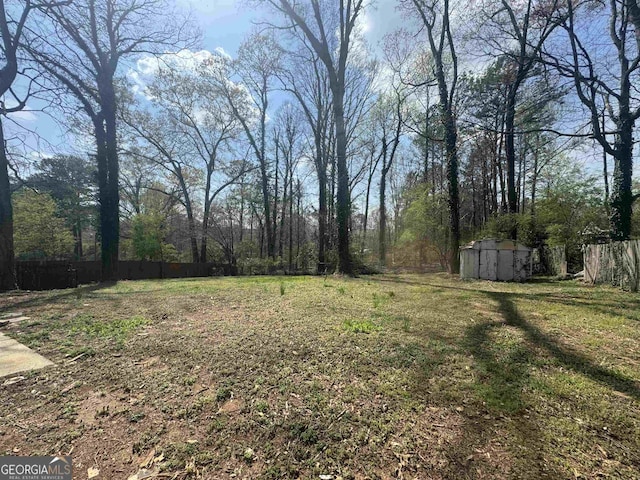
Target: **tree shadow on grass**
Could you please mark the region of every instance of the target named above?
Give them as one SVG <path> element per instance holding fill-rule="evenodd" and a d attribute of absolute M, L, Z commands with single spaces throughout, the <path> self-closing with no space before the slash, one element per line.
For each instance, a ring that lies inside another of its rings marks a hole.
<path fill-rule="evenodd" d="M 567 478 L 569 472 L 555 460 L 549 461 L 551 449 L 545 427 L 535 410 L 541 407 L 530 393 L 539 389 L 535 372 L 536 366 L 552 364 L 584 376 L 618 393 L 640 400 L 640 381 L 598 364 L 590 355 L 562 343 L 557 336 L 548 333 L 529 321 L 518 309 L 517 300 L 547 302 L 570 306 L 596 307 L 611 315 L 621 315 L 613 300 L 606 298 L 593 298 L 593 292 L 574 292 L 524 293 L 505 291 L 509 288 L 500 284 L 443 285 L 436 282 L 387 278 L 382 281 L 410 284 L 433 289 L 450 289 L 477 293 L 477 299 L 486 298 L 498 313 L 466 325 L 457 337 L 445 336 L 436 326 L 432 328 L 427 324 L 409 353 L 415 361 L 397 365 L 402 368 L 412 368 L 414 377 L 412 391 L 415 398 L 450 410 L 466 397 L 469 402 L 460 414 L 464 436 L 447 446 L 447 457 L 453 461 L 444 472 L 446 478 L 473 478 L 475 466 L 489 469 L 497 467 L 495 463 L 482 463 L 475 453 L 493 444 L 502 445 L 506 452 L 505 463 L 512 468 L 509 473 L 485 470 L 491 476 L 518 478 Z M 474 367 L 468 377 L 455 365 L 460 356 L 467 357 L 472 354 Z M 453 380 L 440 382 L 443 375 Z M 636 297 L 631 296 L 629 303 L 636 303 Z M 397 354 L 408 355 L 405 348 Z M 471 463 L 465 460 L 475 458 Z"/>
<path fill-rule="evenodd" d="M 543 453 L 546 442 L 541 426 L 534 415 L 527 415 L 527 403 L 523 396 L 531 381 L 530 374 L 536 353 L 526 342 L 518 341 L 497 345 L 492 330 L 505 326 L 505 322 L 501 320 L 474 324 L 465 332 L 463 338 L 446 335 L 436 327 L 426 326 L 413 343 L 400 343 L 394 347 L 396 355 L 389 359 L 397 368 L 410 369 L 413 380 L 411 384 L 412 398 L 443 409 L 448 420 L 459 433 L 453 440 L 443 439 L 442 448 L 437 448 L 448 460 L 448 464 L 436 473 L 444 478 L 497 478 L 548 479 L 565 478 L 567 472 L 545 459 Z M 472 370 L 461 368 L 460 358 L 472 354 L 475 365 Z"/>
<path fill-rule="evenodd" d="M 463 343 L 464 347 L 472 354 L 479 367 L 478 372 L 481 381 L 476 386 L 480 395 L 489 407 L 509 412 L 516 412 L 525 407 L 522 398 L 522 391 L 530 383 L 530 368 L 534 360 L 533 354 L 524 343 L 519 342 L 501 346 L 491 335 L 492 331 L 500 328 L 506 324 L 500 321 L 476 323 L 467 330 Z"/>
<path fill-rule="evenodd" d="M 432 293 L 434 293 L 439 289 L 465 291 L 490 295 L 496 294 L 503 295 L 508 298 L 519 298 L 545 302 L 572 307 L 586 307 L 598 313 L 619 316 L 640 323 L 640 294 L 619 292 L 622 295 L 626 295 L 624 299 L 611 300 L 597 299 L 593 298 L 594 286 L 583 285 L 574 287 L 579 291 L 568 293 L 555 293 L 551 292 L 539 293 L 498 292 L 489 289 L 481 282 L 471 283 L 460 281 L 461 285 L 456 286 L 434 283 L 426 279 L 422 281 L 409 280 L 395 277 L 386 276 L 377 280 L 381 282 L 433 288 Z M 537 283 L 552 284 L 559 287 L 564 283 L 560 281 L 553 281 L 545 279 L 534 279 L 526 283 Z M 504 285 L 501 283 L 491 285 Z"/>
<path fill-rule="evenodd" d="M 563 366 L 569 369 L 582 374 L 597 382 L 605 385 L 612 389 L 640 400 L 640 382 L 619 373 L 595 364 L 592 359 L 568 346 L 562 345 L 553 338 L 534 325 L 530 323 L 518 312 L 517 307 L 512 298 L 518 295 L 499 292 L 485 292 L 490 298 L 497 302 L 498 308 L 507 325 L 515 327 L 523 333 L 528 341 L 544 350 Z M 482 352 L 485 347 L 486 337 L 476 335 L 476 340 L 472 346 L 480 355 L 482 360 Z M 474 326 L 471 333 L 478 327 Z M 473 339 L 473 334 L 468 337 Z"/>
<path fill-rule="evenodd" d="M 4 299 L 7 299 L 8 296 L 14 296 L 19 299 L 16 301 L 8 301 L 4 304 L 0 306 L 0 315 L 20 309 L 25 308 L 36 307 L 48 304 L 56 303 L 63 300 L 73 298 L 81 298 L 85 295 L 89 295 L 97 291 L 115 286 L 117 282 L 103 282 L 88 285 L 84 285 L 76 288 L 70 289 L 60 290 L 54 293 L 50 293 L 46 291 L 28 292 L 19 292 L 16 294 L 5 294 Z"/>

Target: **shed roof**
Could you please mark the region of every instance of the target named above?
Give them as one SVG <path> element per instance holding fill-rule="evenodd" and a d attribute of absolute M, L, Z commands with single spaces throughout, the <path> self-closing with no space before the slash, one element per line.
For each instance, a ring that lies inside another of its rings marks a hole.
<path fill-rule="evenodd" d="M 531 248 L 511 240 L 485 239 L 473 241 L 466 245 L 461 247 L 461 250 L 473 249 L 474 250 L 501 250 L 524 251 L 531 251 Z"/>

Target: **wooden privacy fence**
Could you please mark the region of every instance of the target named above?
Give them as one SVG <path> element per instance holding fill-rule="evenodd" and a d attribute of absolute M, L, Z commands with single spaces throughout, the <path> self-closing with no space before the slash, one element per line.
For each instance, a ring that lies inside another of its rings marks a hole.
<path fill-rule="evenodd" d="M 551 247 L 545 246 L 537 250 L 537 255 L 534 255 L 534 269 L 535 273 L 550 275 L 566 275 L 567 271 L 567 265 L 566 248 L 563 246 L 557 246 Z M 536 266 L 536 259 L 538 263 Z"/>
<path fill-rule="evenodd" d="M 586 282 L 594 284 L 608 283 L 636 293 L 640 288 L 640 239 L 631 241 L 613 242 L 605 244 L 599 244 L 585 245 L 583 249 L 584 265 L 584 277 Z"/>
<path fill-rule="evenodd" d="M 97 282 L 101 280 L 101 264 L 97 261 L 17 261 L 16 266 L 17 281 L 19 289 L 28 290 L 43 290 L 63 288 L 73 288 L 81 284 Z M 119 261 L 118 279 L 125 280 L 175 278 L 199 277 L 234 274 L 230 266 L 211 263 L 179 263 L 140 261 Z"/>

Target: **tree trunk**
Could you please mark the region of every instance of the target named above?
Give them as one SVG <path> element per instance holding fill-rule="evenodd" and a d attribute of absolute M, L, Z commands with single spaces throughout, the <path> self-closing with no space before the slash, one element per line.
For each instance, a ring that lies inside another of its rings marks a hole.
<path fill-rule="evenodd" d="M 104 132 L 106 171 L 105 205 L 101 212 L 102 242 L 102 281 L 116 281 L 118 277 L 118 264 L 120 233 L 119 202 L 119 163 L 117 147 L 116 116 L 116 99 L 112 80 L 106 80 L 100 84 L 102 104 L 102 112 L 104 116 Z"/>
<path fill-rule="evenodd" d="M 14 252 L 13 227 L 13 215 L 9 177 L 8 170 L 8 158 L 6 150 L 2 120 L 0 118 L 0 291 L 12 290 L 16 288 L 16 278 Z"/>
<path fill-rule="evenodd" d="M 607 213 L 610 214 L 609 201 L 610 194 L 609 187 L 608 169 L 607 152 L 603 147 L 603 175 L 605 191 L 605 208 L 607 209 Z M 605 112 L 603 112 L 602 118 L 602 122 L 601 129 L 604 133 L 606 130 Z"/>
<path fill-rule="evenodd" d="M 208 211 L 203 218 L 202 228 L 201 233 L 201 242 L 199 255 L 199 259 L 200 263 L 207 263 L 207 246 L 208 224 Z"/>
<path fill-rule="evenodd" d="M 612 239 L 617 241 L 628 240 L 631 234 L 633 197 L 632 190 L 633 150 L 633 122 L 624 110 L 620 112 L 620 121 L 617 126 L 619 131 L 616 135 L 614 149 L 616 153 L 614 160 L 613 182 L 611 196 L 611 210 L 610 217 Z"/>
<path fill-rule="evenodd" d="M 176 171 L 178 180 L 183 194 L 185 210 L 187 215 L 187 221 L 189 232 L 189 237 L 191 249 L 192 261 L 194 263 L 199 263 L 199 257 L 197 237 L 195 221 L 191 199 L 181 169 L 177 168 Z"/>
<path fill-rule="evenodd" d="M 505 153 L 507 173 L 507 205 L 508 213 L 517 213 L 517 197 L 515 183 L 515 137 L 514 133 L 515 115 L 515 99 L 510 95 L 507 102 L 505 120 Z"/>
<path fill-rule="evenodd" d="M 497 132 L 495 136 L 492 140 L 492 153 L 493 155 L 492 159 L 491 172 L 492 180 L 491 178 L 492 198 L 491 208 L 490 210 L 492 214 L 496 213 L 498 210 L 498 169 L 499 157 L 497 145 L 498 143 Z"/>
<path fill-rule="evenodd" d="M 293 170 L 290 174 L 289 185 L 289 230 L 288 234 L 289 246 L 288 257 L 289 271 L 293 271 Z"/>
<path fill-rule="evenodd" d="M 384 165 L 381 173 L 379 189 L 379 213 L 380 217 L 379 222 L 379 261 L 381 266 L 386 266 L 386 232 L 387 228 L 386 223 L 386 175 L 387 173 Z M 383 148 L 386 148 L 384 144 L 383 142 Z"/>
<path fill-rule="evenodd" d="M 481 158 L 481 167 L 482 189 L 482 210 L 481 225 L 487 222 L 488 216 L 488 206 L 490 194 L 489 193 L 489 184 L 487 164 L 486 158 Z"/>
<path fill-rule="evenodd" d="M 534 216 L 535 214 L 535 207 L 538 176 L 539 150 L 539 138 L 537 135 L 536 140 L 536 147 L 534 151 L 534 156 L 533 160 L 534 162 L 533 167 L 533 171 L 531 185 L 531 215 Z"/>
<path fill-rule="evenodd" d="M 244 183 L 241 183 L 240 197 L 240 201 L 239 224 L 239 242 L 242 243 L 244 234 L 243 232 L 244 228 Z"/>
<path fill-rule="evenodd" d="M 327 238 L 327 183 L 326 172 L 322 172 L 318 171 L 319 205 L 318 232 L 319 237 L 318 254 L 318 273 L 324 273 L 326 268 L 326 247 L 328 243 Z"/>
<path fill-rule="evenodd" d="M 79 219 L 75 221 L 75 222 L 72 228 L 72 232 L 74 239 L 74 256 L 76 260 L 80 260 L 83 255 L 82 236 L 82 226 Z"/>
<path fill-rule="evenodd" d="M 368 221 L 368 216 L 371 186 L 373 178 L 373 171 L 371 171 L 368 178 L 365 199 L 365 203 L 363 225 L 363 233 L 361 247 L 361 255 L 363 255 L 365 250 L 367 233 Z"/>
<path fill-rule="evenodd" d="M 459 200 L 458 177 L 457 127 L 452 112 L 447 111 L 444 113 L 445 119 L 445 140 L 447 160 L 448 193 L 449 219 L 450 228 L 449 255 L 449 263 L 450 273 L 457 274 L 460 268 L 459 257 L 460 232 L 459 223 Z"/>
<path fill-rule="evenodd" d="M 296 246 L 296 265 L 299 269 L 300 265 L 299 261 L 300 259 L 301 235 L 301 222 L 302 218 L 301 199 L 302 194 L 300 181 L 298 178 L 297 183 L 297 203 L 296 210 L 297 214 L 296 223 Z"/>
<path fill-rule="evenodd" d="M 278 148 L 276 145 L 275 172 L 275 179 L 273 197 L 272 224 L 273 245 L 272 252 L 273 259 L 277 258 L 276 245 L 276 241 L 278 236 L 277 225 L 278 199 L 279 167 Z"/>
<path fill-rule="evenodd" d="M 185 206 L 187 217 L 189 232 L 190 241 L 192 257 L 192 263 L 199 263 L 199 255 L 198 244 L 196 234 L 196 230 L 195 221 L 191 204 L 190 200 L 185 199 Z"/>
<path fill-rule="evenodd" d="M 265 217 L 264 222 L 264 227 L 266 231 L 267 255 L 269 257 L 274 257 L 274 250 L 275 243 L 273 237 L 273 230 L 271 220 L 271 210 L 269 190 L 267 170 L 264 162 L 260 162 L 261 180 L 264 214 Z"/>
<path fill-rule="evenodd" d="M 350 252 L 349 231 L 350 206 L 348 173 L 347 160 L 347 139 L 345 127 L 343 99 L 344 99 L 344 86 L 337 85 L 332 88 L 333 92 L 333 106 L 335 122 L 336 138 L 337 184 L 336 213 L 338 236 L 338 261 L 339 259 L 338 272 L 345 274 L 352 274 L 353 270 Z"/>
<path fill-rule="evenodd" d="M 472 213 L 471 230 L 475 233 L 477 221 L 477 212 L 476 193 L 475 170 L 475 157 L 470 158 L 471 166 L 471 170 L 470 181 L 471 191 Z"/>
<path fill-rule="evenodd" d="M 278 255 L 282 261 L 284 257 L 285 224 L 286 220 L 287 202 L 287 191 L 288 187 L 289 175 L 290 167 L 289 158 L 285 157 L 286 164 L 285 165 L 285 174 L 283 184 L 283 192 L 281 208 L 280 224 L 279 228 L 280 232 L 278 246 Z"/>
<path fill-rule="evenodd" d="M 424 165 L 423 180 L 426 185 L 428 182 L 429 158 L 429 89 L 427 89 L 427 106 L 425 116 L 425 124 L 424 147 L 425 151 L 424 156 Z M 435 178 L 434 181 L 435 184 Z"/>
<path fill-rule="evenodd" d="M 524 143 L 524 137 L 521 142 L 523 143 L 520 155 L 520 163 L 519 170 L 520 174 L 519 187 L 519 202 L 518 211 L 524 214 L 526 206 L 526 177 L 527 163 L 526 146 Z"/>
<path fill-rule="evenodd" d="M 502 166 L 502 154 L 504 145 L 505 135 L 505 129 L 504 114 L 501 120 L 501 132 L 498 141 L 498 147 L 496 159 L 499 178 L 500 193 L 501 195 L 500 211 L 503 213 L 507 205 L 506 194 L 505 181 L 504 174 Z"/>
<path fill-rule="evenodd" d="M 207 162 L 204 202 L 203 215 L 201 229 L 201 242 L 199 256 L 199 263 L 207 263 L 207 247 L 208 227 L 211 205 L 213 201 L 211 197 L 211 183 L 214 165 L 212 161 Z"/>
<path fill-rule="evenodd" d="M 329 157 L 331 164 L 330 173 L 328 181 L 330 190 L 330 194 L 327 199 L 327 249 L 334 249 L 336 246 L 336 235 L 337 231 L 336 226 L 336 163 L 335 150 L 332 145 L 332 149 Z"/>
<path fill-rule="evenodd" d="M 93 119 L 95 139 L 96 139 L 96 156 L 98 179 L 98 186 L 99 210 L 100 221 L 99 226 L 101 247 L 100 251 L 101 267 L 101 277 L 102 281 L 107 281 L 113 276 L 113 270 L 112 259 L 105 243 L 108 245 L 112 244 L 112 234 L 111 230 L 112 226 L 109 221 L 111 205 L 110 204 L 109 179 L 105 126 L 101 115 Z"/>

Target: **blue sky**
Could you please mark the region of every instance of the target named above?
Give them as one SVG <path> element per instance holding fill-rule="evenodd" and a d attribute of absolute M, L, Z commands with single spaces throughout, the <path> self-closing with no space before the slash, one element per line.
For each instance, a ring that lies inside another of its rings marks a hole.
<path fill-rule="evenodd" d="M 199 22 L 204 34 L 204 48 L 211 50 L 217 47 L 222 47 L 229 53 L 233 55 L 246 34 L 252 27 L 252 23 L 268 17 L 269 12 L 265 10 L 261 11 L 253 6 L 249 8 L 247 0 L 181 0 L 181 3 L 192 8 Z M 366 35 L 368 42 L 374 46 L 378 44 L 385 34 L 389 33 L 399 26 L 401 22 L 401 16 L 396 8 L 397 2 L 393 0 L 379 0 L 371 5 L 365 12 L 365 20 L 367 27 Z"/>
<path fill-rule="evenodd" d="M 234 57 L 243 40 L 257 21 L 269 19 L 269 12 L 256 7 L 255 2 L 250 6 L 248 0 L 176 0 L 179 5 L 192 10 L 193 16 L 202 32 L 203 36 L 200 48 L 212 51 L 219 47 Z M 65 152 L 82 154 L 91 148 L 90 139 L 79 145 L 76 138 L 65 133 L 64 127 L 59 124 L 50 116 L 44 113 L 27 111 L 16 114 L 12 117 L 21 125 L 35 132 L 36 136 L 26 134 L 29 138 L 28 147 L 35 152 L 30 157 L 35 160 L 38 156 Z M 396 9 L 397 0 L 377 0 L 366 11 L 363 19 L 366 39 L 374 51 L 379 51 L 378 46 L 386 34 L 390 33 L 403 24 L 403 17 Z M 601 154 L 598 147 L 594 150 L 591 146 L 585 145 L 585 152 L 575 152 L 586 163 L 593 162 L 595 167 L 599 168 Z M 28 105 L 36 109 L 41 106 L 33 100 Z"/>
<path fill-rule="evenodd" d="M 201 48 L 212 51 L 219 47 L 233 56 L 245 37 L 257 22 L 269 17 L 269 12 L 256 7 L 245 0 L 177 0 L 178 5 L 191 10 L 195 19 L 203 34 Z M 87 146 L 85 141 L 81 147 L 75 147 L 76 142 L 54 118 L 60 112 L 50 112 L 51 115 L 37 111 L 45 105 L 32 99 L 27 105 L 34 111 L 23 111 L 12 116 L 16 123 L 28 130 L 20 134 L 28 138 L 27 150 L 32 149 L 31 157 L 35 159 L 42 154 L 47 155 L 59 152 L 70 152 L 81 153 Z M 385 35 L 397 28 L 402 22 L 401 14 L 396 10 L 396 0 L 379 0 L 365 11 L 364 21 L 366 40 L 375 50 Z M 8 124 L 9 131 L 19 132 L 14 126 Z M 27 132 L 32 131 L 35 135 Z"/>

